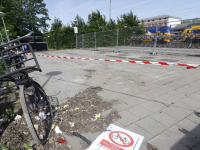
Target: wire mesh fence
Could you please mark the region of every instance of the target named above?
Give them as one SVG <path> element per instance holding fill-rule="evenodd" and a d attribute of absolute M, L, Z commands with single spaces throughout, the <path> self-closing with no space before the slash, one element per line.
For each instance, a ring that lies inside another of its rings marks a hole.
<path fill-rule="evenodd" d="M 93 48 L 95 49 L 99 47 L 114 47 L 118 50 L 118 46 L 122 46 L 143 47 L 153 47 L 154 45 L 154 41 L 156 41 L 156 47 L 171 48 L 192 48 L 199 49 L 200 47 L 200 33 L 194 33 L 182 35 L 182 34 L 177 35 L 173 34 L 171 34 L 157 33 L 157 37 L 155 40 L 155 32 L 154 34 L 146 33 L 142 33 L 141 28 L 139 27 L 126 28 L 128 27 L 124 28 L 121 28 L 109 31 L 95 32 L 83 34 L 78 35 L 78 48 Z"/>

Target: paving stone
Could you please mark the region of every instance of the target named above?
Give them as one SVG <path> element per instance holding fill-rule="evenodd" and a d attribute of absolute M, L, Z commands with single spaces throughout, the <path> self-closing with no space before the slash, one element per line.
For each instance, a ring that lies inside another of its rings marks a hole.
<path fill-rule="evenodd" d="M 136 116 L 140 118 L 140 119 L 145 117 L 151 114 L 152 114 L 152 112 L 138 105 L 137 106 L 131 107 L 127 109 L 127 110 Z"/>
<path fill-rule="evenodd" d="M 169 82 L 171 83 L 168 83 L 162 86 L 166 87 L 165 86 L 169 87 L 174 90 L 175 89 L 179 88 L 184 85 L 177 83 L 173 82 Z"/>
<path fill-rule="evenodd" d="M 170 116 L 163 112 L 159 112 L 152 114 L 150 117 L 162 124 L 166 126 L 167 127 L 169 127 L 173 125 L 178 122 L 178 120 Z"/>
<path fill-rule="evenodd" d="M 152 135 L 156 135 L 166 129 L 166 127 L 160 123 L 149 117 L 147 118 L 145 118 L 136 122 L 135 124 L 136 124 L 148 132 Z"/>
<path fill-rule="evenodd" d="M 81 135 L 82 135 L 88 139 L 88 140 L 93 141 L 104 131 L 99 131 L 101 132 L 97 132 L 91 133 L 92 132 L 85 133 L 81 133 Z"/>
<path fill-rule="evenodd" d="M 189 114 L 190 113 L 194 112 L 196 109 L 192 106 L 187 104 L 180 101 L 178 102 L 177 102 L 172 105 L 171 106 L 179 108 L 180 110 L 185 112 Z"/>
<path fill-rule="evenodd" d="M 195 108 L 195 109 L 199 109 L 200 107 L 200 101 L 197 101 L 187 97 L 187 98 L 182 99 L 181 102 L 182 102 L 191 106 Z"/>
<path fill-rule="evenodd" d="M 158 135 L 154 138 L 147 142 L 149 143 L 157 148 L 159 149 L 157 150 L 188 150 L 188 148 L 179 143 L 165 134 L 163 133 L 162 133 Z"/>
<path fill-rule="evenodd" d="M 163 132 L 167 135 L 173 139 L 178 143 L 180 143 L 186 147 L 187 147 L 191 149 L 198 146 L 198 139 L 194 138 L 196 137 L 190 134 L 189 133 L 189 132 L 184 129 L 181 128 L 175 125 L 175 126 L 172 127 L 165 131 Z"/>
<path fill-rule="evenodd" d="M 125 99 L 120 100 L 120 102 L 124 102 L 124 104 L 126 104 L 130 106 L 131 108 L 131 106 L 135 106 L 142 103 L 147 102 L 149 102 L 147 101 L 149 100 L 142 97 L 137 96 L 133 97 L 129 97 Z"/>
<path fill-rule="evenodd" d="M 144 92 L 143 90 L 143 94 L 146 95 L 151 98 L 155 98 L 156 97 L 164 94 L 168 92 L 167 90 L 158 88 L 153 88 L 155 89 L 152 89 L 148 91 Z"/>
<path fill-rule="evenodd" d="M 139 118 L 128 111 L 126 110 L 122 110 L 124 111 L 119 112 L 119 114 L 122 118 L 117 121 L 120 122 L 123 126 L 127 126 L 133 123 L 138 120 L 139 120 Z"/>
<path fill-rule="evenodd" d="M 150 110 L 152 112 L 156 112 L 162 109 L 163 107 L 162 106 L 157 104 L 157 102 L 145 102 L 147 103 L 143 103 L 139 105 L 147 109 L 148 110 Z"/>
<path fill-rule="evenodd" d="M 189 86 L 185 86 L 181 87 L 175 90 L 177 91 L 185 93 L 186 95 L 190 95 L 198 91 L 199 89 L 200 88 Z"/>
<path fill-rule="evenodd" d="M 185 119 L 181 121 L 178 123 L 177 122 L 177 126 L 178 126 L 183 129 L 188 131 L 189 133 L 194 135 L 200 139 L 200 125 L 195 123 L 190 120 L 186 118 Z"/>
<path fill-rule="evenodd" d="M 126 104 L 121 103 L 119 104 L 115 104 L 114 103 L 113 108 L 118 110 L 119 112 L 124 110 L 130 107 L 130 106 Z"/>
<path fill-rule="evenodd" d="M 169 107 L 162 109 L 162 113 L 163 112 L 176 119 L 179 120 L 183 119 L 183 118 L 187 117 L 188 113 L 187 113 L 184 111 L 183 111 L 180 109 L 176 107 L 170 106 L 172 107 Z"/>
<path fill-rule="evenodd" d="M 174 95 L 167 93 L 165 94 L 160 96 L 155 99 L 158 100 L 167 104 L 175 103 L 176 102 L 182 99 Z"/>
<path fill-rule="evenodd" d="M 118 120 L 116 120 L 111 124 L 113 124 L 122 128 L 124 128 L 124 124 L 123 126 Z"/>
<path fill-rule="evenodd" d="M 152 135 L 140 127 L 134 123 L 135 124 L 132 124 L 126 127 L 126 129 L 131 131 L 142 136 L 144 136 L 144 138 L 143 142 L 150 140 L 153 136 L 154 135 Z"/>
<path fill-rule="evenodd" d="M 185 98 L 186 97 L 187 97 L 185 93 L 178 91 L 173 90 L 173 91 L 168 92 L 167 94 L 171 94 L 175 96 L 180 98 L 181 99 Z"/>
<path fill-rule="evenodd" d="M 181 85 L 186 85 L 193 82 L 194 81 L 189 78 L 185 79 L 186 78 L 181 78 L 183 79 L 175 80 L 174 83 L 177 83 Z"/>
<path fill-rule="evenodd" d="M 193 93 L 193 94 L 188 96 L 188 97 L 200 102 L 200 98 L 199 100 L 200 95 L 200 91 L 199 91 L 195 93 Z"/>
<path fill-rule="evenodd" d="M 200 111 L 195 111 L 195 112 L 188 116 L 187 119 L 191 120 L 192 121 L 197 124 L 200 124 Z"/>

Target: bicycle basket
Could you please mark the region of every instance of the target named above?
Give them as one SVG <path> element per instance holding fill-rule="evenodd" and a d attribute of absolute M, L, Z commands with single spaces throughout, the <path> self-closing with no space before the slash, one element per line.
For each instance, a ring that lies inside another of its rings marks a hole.
<path fill-rule="evenodd" d="M 1 54 L 1 58 L 4 64 L 5 68 L 7 72 L 5 75 L 0 76 L 0 81 L 11 81 L 19 79 L 19 77 L 23 76 L 34 71 L 41 71 L 39 64 L 36 58 L 32 48 L 30 44 L 28 43 L 19 43 L 19 44 L 15 46 L 16 45 L 10 46 L 14 43 L 8 43 L 7 44 L 8 48 L 2 51 Z M 8 45 L 9 44 L 9 47 Z M 24 48 L 25 47 L 27 48 Z M 30 67 L 27 67 L 28 66 Z"/>

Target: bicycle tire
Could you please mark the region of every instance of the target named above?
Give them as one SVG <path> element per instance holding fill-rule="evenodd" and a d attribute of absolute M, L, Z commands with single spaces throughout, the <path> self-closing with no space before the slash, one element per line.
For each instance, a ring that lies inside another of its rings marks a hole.
<path fill-rule="evenodd" d="M 26 86 L 29 86 L 26 84 L 30 84 L 31 83 L 24 84 L 26 85 L 21 85 L 19 86 L 20 88 L 19 92 L 20 96 L 20 101 L 24 115 L 25 119 L 27 123 L 27 125 L 30 131 L 31 135 L 35 141 L 36 143 L 40 144 L 44 144 L 47 140 L 50 134 L 53 120 L 53 115 L 51 105 L 49 101 L 48 102 L 48 98 L 42 87 L 36 82 L 34 82 L 34 88 L 40 92 L 41 95 L 42 93 L 44 97 L 45 95 L 46 101 L 47 101 L 50 115 L 49 121 L 50 121 L 48 125 L 49 130 L 46 133 L 43 139 L 41 139 L 36 130 L 34 126 L 33 120 L 31 116 L 30 112 L 27 105 L 28 105 L 26 101 L 25 93 L 24 89 L 25 91 Z"/>

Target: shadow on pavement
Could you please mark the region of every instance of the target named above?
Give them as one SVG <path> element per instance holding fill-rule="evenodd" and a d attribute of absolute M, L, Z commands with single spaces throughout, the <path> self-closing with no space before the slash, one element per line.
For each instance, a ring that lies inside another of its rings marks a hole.
<path fill-rule="evenodd" d="M 48 96 L 49 100 L 51 104 L 52 105 L 56 107 L 60 106 L 59 105 L 59 102 L 57 97 L 55 96 Z"/>
<path fill-rule="evenodd" d="M 44 82 L 45 83 L 41 86 L 44 88 L 46 84 L 50 81 L 52 77 L 58 75 L 62 74 L 62 72 L 60 71 L 54 71 L 44 74 L 50 77 Z"/>
<path fill-rule="evenodd" d="M 185 134 L 185 136 L 174 145 L 172 146 L 171 150 L 176 150 L 180 149 L 180 144 L 184 146 L 186 148 L 184 149 L 191 150 L 199 150 L 200 148 L 200 125 L 197 125 L 193 130 L 189 131 L 183 128 L 178 128 L 179 131 Z"/>

